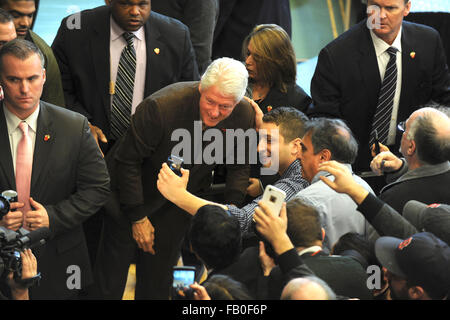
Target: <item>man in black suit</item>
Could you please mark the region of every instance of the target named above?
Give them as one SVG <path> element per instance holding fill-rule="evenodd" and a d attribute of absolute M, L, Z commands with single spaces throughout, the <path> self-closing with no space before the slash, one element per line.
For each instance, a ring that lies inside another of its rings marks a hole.
<path fill-rule="evenodd" d="M 151 12 L 151 0 L 111 0 L 108 6 L 103 6 L 81 12 L 81 24 L 79 28 L 70 24 L 70 17 L 63 19 L 52 46 L 61 71 L 67 108 L 85 115 L 89 119 L 94 136 L 105 142 L 119 137 L 111 137 L 111 108 L 113 97 L 117 95 L 116 80 L 121 51 L 128 44 L 122 35 L 126 32 L 132 33 L 136 57 L 136 70 L 133 89 L 131 114 L 133 114 L 137 105 L 146 97 L 167 85 L 180 81 L 198 80 L 198 72 L 188 28 L 177 20 Z M 103 151 L 107 151 L 108 147 L 103 146 Z"/>
<path fill-rule="evenodd" d="M 84 288 L 93 280 L 84 236 L 81 223 L 96 212 L 107 200 L 109 193 L 109 177 L 105 163 L 89 130 L 87 119 L 77 113 L 40 101 L 44 83 L 46 78 L 43 55 L 35 45 L 28 41 L 16 39 L 5 44 L 0 51 L 0 82 L 5 94 L 0 115 L 0 143 L 3 147 L 0 157 L 0 190 L 17 189 L 19 201 L 11 204 L 11 209 L 18 209 L 9 213 L 2 220 L 3 226 L 15 230 L 21 227 L 32 230 L 47 226 L 52 234 L 44 247 L 38 248 L 35 252 L 42 277 L 41 286 L 30 289 L 31 299 L 63 299 L 74 298 L 80 289 Z"/>
<path fill-rule="evenodd" d="M 162 165 L 173 154 L 184 158 L 183 167 L 190 170 L 188 190 L 195 194 L 208 189 L 211 184 L 212 177 L 211 173 L 217 162 L 208 160 L 203 152 L 210 143 L 204 135 L 214 133 L 222 136 L 224 144 L 219 146 L 225 148 L 225 134 L 228 129 L 241 129 L 246 130 L 255 126 L 255 113 L 249 103 L 243 98 L 247 84 L 248 74 L 243 64 L 233 59 L 223 58 L 212 62 L 202 77 L 201 82 L 181 82 L 166 87 L 154 93 L 140 104 L 132 118 L 130 128 L 118 146 L 115 159 L 108 163 L 112 180 L 113 189 L 117 194 L 106 207 L 108 213 L 105 217 L 95 271 L 99 291 L 92 293 L 98 298 L 121 299 L 127 278 L 128 267 L 136 251 L 136 242 L 139 247 L 136 268 L 136 299 L 168 299 L 172 267 L 177 263 L 181 242 L 190 223 L 190 215 L 184 212 L 162 196 L 157 188 L 158 174 Z M 226 163 L 227 171 L 225 197 L 229 203 L 240 204 L 243 200 L 248 183 L 249 165 L 238 164 L 233 157 L 233 163 Z M 234 152 L 235 157 L 243 156 Z"/>
<path fill-rule="evenodd" d="M 395 132 L 397 123 L 406 119 L 418 106 L 432 100 L 439 102 L 450 102 L 450 77 L 440 37 L 434 29 L 425 26 L 402 21 L 404 17 L 409 13 L 411 2 L 407 0 L 369 0 L 367 4 L 376 6 L 375 13 L 333 41 L 321 50 L 316 70 L 311 83 L 311 91 L 314 104 L 306 114 L 313 116 L 322 116 L 337 117 L 346 121 L 358 140 L 360 147 L 354 170 L 359 172 L 368 170 L 371 158 L 369 146 L 374 135 L 374 123 L 377 106 L 385 101 L 379 98 L 382 84 L 390 58 L 387 48 L 391 46 L 397 50 L 394 55 L 397 68 L 396 76 L 395 93 L 389 92 L 392 103 L 392 112 L 387 114 L 385 119 L 388 129 L 377 134 L 386 134 L 387 140 L 381 142 L 390 146 L 392 150 L 398 150 L 401 136 Z M 379 17 L 380 23 L 379 27 L 375 23 Z"/>

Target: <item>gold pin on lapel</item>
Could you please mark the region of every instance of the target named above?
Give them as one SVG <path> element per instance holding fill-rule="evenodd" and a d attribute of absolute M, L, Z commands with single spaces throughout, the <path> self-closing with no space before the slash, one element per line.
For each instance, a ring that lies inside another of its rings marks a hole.
<path fill-rule="evenodd" d="M 410 56 L 413 60 L 415 58 L 416 54 L 414 51 L 410 53 Z"/>
<path fill-rule="evenodd" d="M 44 137 L 44 141 L 48 141 L 50 139 L 50 135 L 48 134 L 47 133 Z"/>
<path fill-rule="evenodd" d="M 158 48 L 154 48 L 154 52 L 158 55 L 160 53 L 160 49 Z"/>

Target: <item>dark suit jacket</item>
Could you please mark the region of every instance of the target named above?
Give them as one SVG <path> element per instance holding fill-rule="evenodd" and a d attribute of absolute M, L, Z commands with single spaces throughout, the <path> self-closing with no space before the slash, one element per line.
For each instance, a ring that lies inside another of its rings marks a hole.
<path fill-rule="evenodd" d="M 410 200 L 415 200 L 426 204 L 441 203 L 450 204 L 450 166 L 448 162 L 436 165 L 442 168 L 441 170 L 432 170 L 435 172 L 427 172 L 422 170 L 429 168 L 431 169 L 434 166 L 425 166 L 408 172 L 396 181 L 385 186 L 381 191 L 379 198 L 388 204 L 398 212 L 402 212 L 405 204 Z"/>
<path fill-rule="evenodd" d="M 350 257 L 342 256 L 330 256 L 321 251 L 316 254 L 308 253 L 301 255 L 302 261 L 315 273 L 313 274 L 325 281 L 336 294 L 343 297 L 371 300 L 372 296 L 366 284 L 367 275 L 361 265 L 357 261 Z M 269 277 L 269 299 L 279 299 L 283 288 L 281 278 L 282 280 L 280 267 L 275 267 L 272 271 Z"/>
<path fill-rule="evenodd" d="M 287 91 L 288 92 L 284 93 L 279 90 L 275 88 L 271 88 L 271 89 L 266 96 L 263 101 L 258 101 L 258 104 L 262 111 L 265 113 L 269 112 L 268 107 L 274 108 L 281 107 L 291 107 L 295 108 L 304 113 L 306 113 L 307 110 L 312 101 L 308 95 L 301 87 L 294 83 L 287 86 Z"/>
<path fill-rule="evenodd" d="M 200 93 L 198 89 L 199 82 L 185 82 L 174 84 L 160 90 L 144 100 L 138 107 L 132 118 L 130 128 L 118 148 L 116 156 L 116 166 L 110 167 L 111 176 L 118 178 L 111 183 L 119 186 L 120 202 L 124 207 L 125 212 L 131 220 L 135 221 L 158 211 L 167 201 L 157 189 L 156 182 L 162 163 L 166 162 L 174 147 L 181 143 L 192 149 L 190 157 L 186 152 L 183 156 L 185 162 L 183 167 L 190 170 L 188 190 L 194 194 L 203 189 L 209 188 L 211 181 L 211 172 L 216 164 L 207 164 L 202 160 L 200 164 L 192 164 L 195 154 L 194 143 L 199 143 L 205 147 L 208 143 L 199 141 L 203 137 L 203 132 L 194 132 L 194 121 L 200 121 L 199 106 Z M 243 200 L 248 183 L 249 165 L 233 164 L 227 164 L 227 172 L 225 196 L 227 203 L 239 203 Z M 236 129 L 241 128 L 245 131 L 254 127 L 254 111 L 246 101 L 238 103 L 229 117 L 222 121 L 215 127 L 222 132 L 224 144 L 226 140 L 223 129 Z M 178 129 L 189 137 L 172 137 L 173 132 Z"/>
<path fill-rule="evenodd" d="M 151 3 L 151 10 L 167 16 L 175 18 L 181 21 L 189 28 L 191 39 L 196 55 L 196 59 L 200 74 L 203 73 L 211 62 L 213 35 L 216 23 L 218 18 L 219 8 L 218 0 L 153 0 Z"/>
<path fill-rule="evenodd" d="M 323 48 L 320 53 L 318 63 L 311 84 L 311 91 L 314 105 L 308 110 L 307 115 L 337 117 L 346 121 L 359 143 L 359 152 L 355 167 L 355 171 L 368 170 L 371 157 L 369 151 L 369 137 L 373 118 L 376 109 L 381 82 L 375 51 L 366 22 L 362 21 Z M 450 103 L 450 77 L 440 37 L 438 33 L 432 28 L 403 21 L 402 36 L 402 84 L 398 117 L 399 122 L 407 119 L 411 113 L 419 108 L 418 106 L 431 100 Z M 392 151 L 397 151 L 402 134 L 397 134 L 396 144 Z M 411 57 L 410 52 L 416 52 L 415 59 Z"/>
<path fill-rule="evenodd" d="M 213 59 L 223 57 L 231 57 L 238 60 L 242 60 L 242 44 L 245 38 L 256 25 L 270 23 L 279 24 L 291 37 L 291 17 L 290 4 L 289 0 L 219 0 L 219 17 L 214 31 L 213 46 Z"/>
<path fill-rule="evenodd" d="M 110 72 L 110 6 L 103 6 L 81 12 L 81 28 L 69 30 L 67 26 L 67 18 L 63 19 L 52 46 L 60 68 L 67 107 L 86 116 L 91 123 L 99 127 L 108 137 L 110 129 L 110 96 L 109 92 Z M 144 97 L 174 82 L 196 80 L 198 79 L 198 73 L 195 57 L 187 27 L 177 20 L 152 12 L 144 27 L 146 36 L 147 58 L 145 89 Z M 160 48 L 159 55 L 154 52 L 154 48 Z"/>
<path fill-rule="evenodd" d="M 106 201 L 109 194 L 109 178 L 106 166 L 95 141 L 90 133 L 87 119 L 79 114 L 41 101 L 39 112 L 33 163 L 30 196 L 45 207 L 48 213 L 51 236 L 49 241 L 35 252 L 38 262 L 38 269 L 42 274 L 41 286 L 31 289 L 31 298 L 62 299 L 69 297 L 73 293 L 66 286 L 67 279 L 72 274 L 67 272 L 69 266 L 75 265 L 80 267 L 82 289 L 92 281 L 91 270 L 81 223 L 95 213 Z M 0 117 L 0 143 L 3 147 L 0 157 L 0 190 L 16 189 L 10 145 L 4 113 L 1 104 Z M 47 134 L 49 139 L 43 139 Z"/>

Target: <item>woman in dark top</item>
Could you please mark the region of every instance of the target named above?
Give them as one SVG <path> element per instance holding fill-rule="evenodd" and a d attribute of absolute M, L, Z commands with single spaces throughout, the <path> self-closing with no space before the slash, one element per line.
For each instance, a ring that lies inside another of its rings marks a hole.
<path fill-rule="evenodd" d="M 307 109 L 312 100 L 301 87 L 296 84 L 296 77 L 297 67 L 295 53 L 290 39 L 288 35 L 280 26 L 273 24 L 263 24 L 255 27 L 243 42 L 243 56 L 249 75 L 249 83 L 247 95 L 258 103 L 263 113 L 268 113 L 271 109 L 283 106 L 294 107 L 303 112 Z"/>

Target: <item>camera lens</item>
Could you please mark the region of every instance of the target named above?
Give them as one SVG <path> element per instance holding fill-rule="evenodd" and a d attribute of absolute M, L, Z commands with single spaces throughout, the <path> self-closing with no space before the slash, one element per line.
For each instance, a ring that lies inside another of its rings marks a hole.
<path fill-rule="evenodd" d="M 0 219 L 1 219 L 9 212 L 10 208 L 9 202 L 5 197 L 1 196 L 0 197 Z"/>

